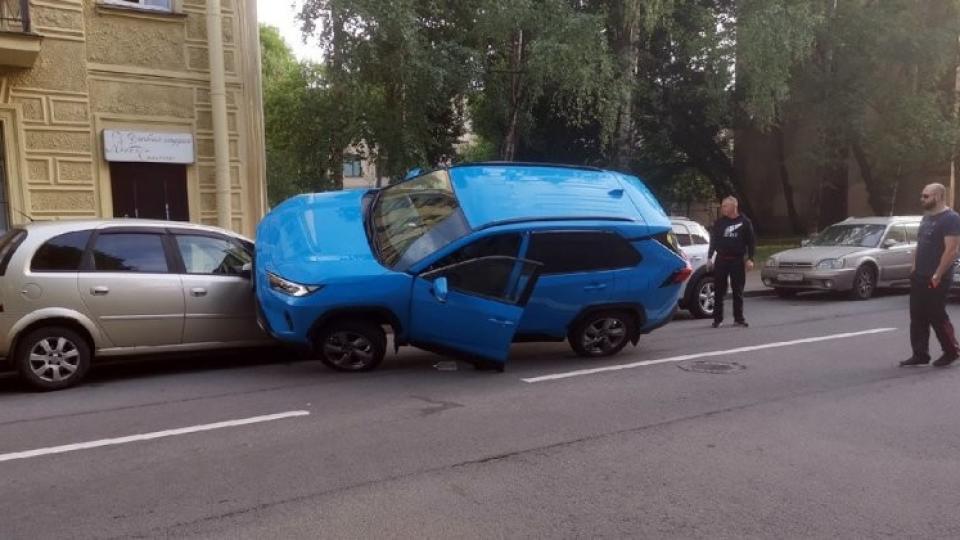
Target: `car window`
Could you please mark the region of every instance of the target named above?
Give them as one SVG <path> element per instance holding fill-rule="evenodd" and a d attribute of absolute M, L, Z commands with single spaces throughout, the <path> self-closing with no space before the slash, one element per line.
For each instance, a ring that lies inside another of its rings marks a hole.
<path fill-rule="evenodd" d="M 809 244 L 816 246 L 837 246 L 874 247 L 878 246 L 886 226 L 878 224 L 837 224 L 828 227 Z"/>
<path fill-rule="evenodd" d="M 886 235 L 884 240 L 893 240 L 899 244 L 903 244 L 907 242 L 907 235 L 905 227 L 901 224 L 898 223 L 891 226 Z"/>
<path fill-rule="evenodd" d="M 177 245 L 183 261 L 186 273 L 191 274 L 205 274 L 238 276 L 242 274 L 244 265 L 250 263 L 252 259 L 249 253 L 240 246 L 225 238 L 219 238 L 197 235 L 176 235 Z"/>
<path fill-rule="evenodd" d="M 698 245 L 705 245 L 709 244 L 710 240 L 709 232 L 701 224 L 696 224 L 692 229 L 692 238 L 693 244 Z"/>
<path fill-rule="evenodd" d="M 423 279 L 434 280 L 442 276 L 448 280 L 448 289 L 471 295 L 484 297 L 510 303 L 518 303 L 522 301 L 533 275 L 537 268 L 537 264 L 510 257 L 495 256 L 465 261 L 423 274 Z"/>
<path fill-rule="evenodd" d="M 920 224 L 914 222 L 905 224 L 907 241 L 910 243 L 917 243 L 918 239 L 918 235 Z"/>
<path fill-rule="evenodd" d="M 525 258 L 542 263 L 544 275 L 574 273 L 636 266 L 641 260 L 640 254 L 624 239 L 617 234 L 604 232 L 550 232 L 532 234 L 529 248 Z"/>
<path fill-rule="evenodd" d="M 163 245 L 162 235 L 145 233 L 112 233 L 98 235 L 92 252 L 95 271 L 103 272 L 131 272 L 164 273 L 168 272 L 168 266 Z"/>
<path fill-rule="evenodd" d="M 12 229 L 0 236 L 0 276 L 5 275 L 9 262 L 17 248 L 27 236 L 27 232 L 22 229 Z"/>
<path fill-rule="evenodd" d="M 411 245 L 456 212 L 459 208 L 447 171 L 437 171 L 413 180 L 389 187 L 380 192 L 372 209 L 372 240 L 379 258 L 389 267 L 395 265 Z"/>
<path fill-rule="evenodd" d="M 511 233 L 484 237 L 461 248 L 432 265 L 428 270 L 435 269 L 482 257 L 496 256 L 517 257 L 521 241 L 520 234 Z"/>
<path fill-rule="evenodd" d="M 691 234 L 687 227 L 681 224 L 674 223 L 672 226 L 673 231 L 677 240 L 681 246 L 685 247 L 690 245 L 693 243 Z"/>
<path fill-rule="evenodd" d="M 92 230 L 85 230 L 67 233 L 54 237 L 43 244 L 35 253 L 31 262 L 31 272 L 76 272 L 80 269 L 82 258 L 91 234 Z"/>

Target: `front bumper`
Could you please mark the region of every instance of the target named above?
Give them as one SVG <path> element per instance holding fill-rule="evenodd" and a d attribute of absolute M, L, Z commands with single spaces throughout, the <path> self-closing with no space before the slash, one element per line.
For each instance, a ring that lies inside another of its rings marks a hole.
<path fill-rule="evenodd" d="M 853 287 L 853 283 L 856 272 L 856 268 L 844 268 L 833 270 L 770 268 L 764 268 L 761 273 L 761 278 L 765 286 L 775 288 L 813 290 L 837 290 L 842 291 L 849 290 Z"/>

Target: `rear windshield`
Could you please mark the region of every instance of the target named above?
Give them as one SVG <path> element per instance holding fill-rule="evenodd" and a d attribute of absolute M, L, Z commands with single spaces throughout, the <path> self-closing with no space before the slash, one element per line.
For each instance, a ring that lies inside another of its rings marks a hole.
<path fill-rule="evenodd" d="M 16 249 L 23 241 L 27 235 L 26 231 L 22 229 L 12 229 L 0 236 L 0 276 L 4 276 L 10 261 Z"/>

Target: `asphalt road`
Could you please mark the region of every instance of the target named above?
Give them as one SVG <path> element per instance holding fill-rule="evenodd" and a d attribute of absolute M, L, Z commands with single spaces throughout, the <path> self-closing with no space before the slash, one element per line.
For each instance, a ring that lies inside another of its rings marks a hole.
<path fill-rule="evenodd" d="M 639 537 L 664 538 L 960 537 L 960 368 L 896 368 L 908 354 L 906 296 L 888 294 L 867 302 L 850 302 L 825 296 L 807 296 L 788 301 L 768 297 L 747 299 L 748 329 L 711 329 L 708 322 L 680 318 L 614 358 L 594 362 L 574 357 L 564 344 L 516 346 L 507 373 L 434 370 L 439 357 L 413 350 L 389 357 L 380 371 L 359 375 L 335 374 L 318 363 L 295 361 L 277 352 L 231 357 L 142 362 L 97 368 L 83 387 L 51 394 L 28 394 L 12 378 L 0 378 L 0 538 L 398 538 Z M 691 371 L 697 361 L 738 364 L 722 374 Z M 551 379 L 541 377 L 627 364 L 626 368 Z M 88 442 L 103 446 L 53 450 L 64 445 Z M 950 308 L 960 322 L 960 304 Z M 221 424 L 235 419 L 257 423 Z"/>

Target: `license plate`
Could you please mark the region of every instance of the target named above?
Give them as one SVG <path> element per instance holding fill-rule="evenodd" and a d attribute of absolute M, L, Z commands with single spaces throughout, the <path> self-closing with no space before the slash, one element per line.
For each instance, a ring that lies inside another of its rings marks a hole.
<path fill-rule="evenodd" d="M 799 282 L 803 280 L 803 275 L 798 273 L 782 273 L 777 276 L 778 281 L 791 282 Z"/>

